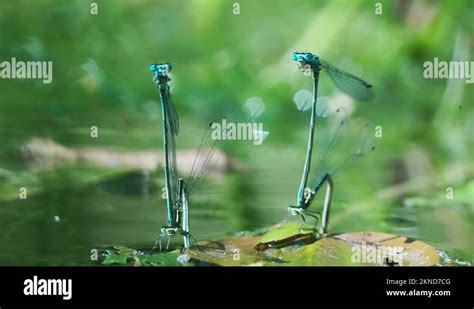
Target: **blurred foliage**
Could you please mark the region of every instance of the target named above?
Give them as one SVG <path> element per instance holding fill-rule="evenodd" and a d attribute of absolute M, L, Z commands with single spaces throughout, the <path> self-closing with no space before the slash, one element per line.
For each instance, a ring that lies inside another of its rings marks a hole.
<path fill-rule="evenodd" d="M 71 172 L 65 168 L 56 173 L 30 174 L 18 154 L 21 145 L 33 136 L 48 137 L 67 146 L 93 146 L 132 150 L 161 147 L 159 98 L 147 66 L 155 62 L 173 63 L 172 91 L 183 129 L 178 141 L 179 148 L 196 147 L 201 139 L 194 134 L 211 120 L 225 118 L 235 121 L 250 121 L 244 102 L 257 95 L 265 104 L 265 112 L 257 119 L 270 134 L 262 146 L 254 147 L 244 143 L 231 144 L 228 151 L 254 167 L 254 177 L 231 177 L 224 194 L 225 213 L 210 203 L 211 215 L 198 206 L 192 223 L 194 234 L 206 237 L 243 229 L 253 229 L 274 223 L 285 214 L 287 205 L 294 203 L 306 143 L 308 114 L 296 111 L 292 96 L 300 89 L 311 89 L 310 79 L 300 73 L 290 57 L 292 51 L 311 51 L 340 68 L 360 76 L 374 85 L 376 99 L 368 103 L 356 103 L 355 117 L 361 116 L 383 127 L 383 136 L 374 155 L 347 172 L 336 182 L 335 203 L 331 223 L 333 229 L 341 231 L 376 230 L 416 237 L 439 244 L 441 248 L 463 250 L 462 257 L 472 259 L 472 225 L 474 193 L 467 181 L 473 178 L 474 120 L 473 87 L 462 80 L 423 79 L 423 63 L 434 58 L 472 60 L 474 44 L 474 3 L 470 0 L 448 1 L 381 1 L 383 14 L 377 15 L 374 1 L 245 0 L 235 1 L 194 0 L 176 1 L 134 0 L 98 1 L 99 15 L 90 15 L 90 0 L 54 1 L 0 0 L 0 62 L 15 57 L 20 60 L 45 60 L 54 62 L 53 84 L 45 85 L 39 80 L 0 80 L 0 139 L 0 162 L 3 200 L 15 195 L 17 185 L 34 186 L 38 200 L 1 203 L 0 229 L 6 236 L 0 239 L 0 245 L 12 249 L 11 253 L 0 250 L 0 263 L 13 263 L 14 247 L 51 253 L 51 260 L 38 263 L 61 263 L 56 247 L 37 249 L 34 234 L 37 229 L 46 242 L 54 240 L 63 245 L 74 239 L 79 246 L 87 247 L 98 242 L 152 241 L 165 214 L 145 207 L 159 204 L 159 197 L 146 201 L 106 194 L 98 189 L 71 184 L 82 178 L 88 186 L 109 172 L 89 169 L 73 168 Z M 378 198 L 377 192 L 415 178 L 414 183 L 427 182 L 431 184 L 384 200 Z M 50 215 L 63 212 L 66 203 L 72 226 L 58 231 L 72 238 L 51 236 Z M 403 208 L 403 197 L 438 196 L 438 201 Z M 337 91 L 326 76 L 322 74 L 319 95 L 333 97 Z M 445 199 L 446 186 L 463 192 L 463 201 Z M 91 125 L 99 126 L 99 139 L 89 138 Z M 214 215 L 226 221 L 216 226 L 208 223 Z M 445 212 L 433 219 L 430 206 Z M 234 2 L 240 3 L 240 15 L 233 15 Z M 422 153 L 420 161 L 415 160 L 412 153 Z M 421 168 L 410 175 L 413 165 Z M 123 217 L 137 220 L 118 222 Z M 36 263 L 26 258 L 21 263 Z M 452 248 L 453 239 L 461 239 Z M 47 209 L 43 214 L 37 204 Z M 75 211 L 82 203 L 88 205 Z"/>

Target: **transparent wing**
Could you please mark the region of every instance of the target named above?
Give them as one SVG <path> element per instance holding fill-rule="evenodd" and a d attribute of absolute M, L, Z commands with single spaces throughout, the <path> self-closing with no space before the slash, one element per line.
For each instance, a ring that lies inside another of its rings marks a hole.
<path fill-rule="evenodd" d="M 186 182 L 188 186 L 188 194 L 190 195 L 194 192 L 196 188 L 204 178 L 208 175 L 210 171 L 214 169 L 218 163 L 224 156 L 222 151 L 218 147 L 218 140 L 213 140 L 211 136 L 211 123 L 207 129 L 202 137 L 201 142 L 195 157 L 192 167 L 191 172 Z"/>
<path fill-rule="evenodd" d="M 176 110 L 169 94 L 169 87 L 168 89 L 167 104 L 166 108 L 167 118 L 167 131 L 166 129 L 167 134 L 168 150 L 169 165 L 168 167 L 171 187 L 167 189 L 170 190 L 170 195 L 172 199 L 172 204 L 174 205 L 178 197 L 178 182 L 176 152 L 176 140 L 175 140 L 179 130 L 178 120 Z"/>
<path fill-rule="evenodd" d="M 337 68 L 329 63 L 325 61 L 320 59 L 322 69 L 327 72 L 334 83 L 340 90 L 348 94 L 355 99 L 361 101 L 368 101 L 372 99 L 374 95 L 373 94 L 372 85 L 357 77 L 351 74 Z"/>
<path fill-rule="evenodd" d="M 310 186 L 314 189 L 324 175 L 329 174 L 333 177 L 348 168 L 355 159 L 366 155 L 375 150 L 375 137 L 371 125 L 365 121 L 352 121 L 347 115 L 345 109 L 337 109 L 331 116 L 323 118 L 318 118 L 315 136 L 315 151 L 313 157 L 314 163 L 311 167 L 313 171 Z"/>
<path fill-rule="evenodd" d="M 176 111 L 176 108 L 174 104 L 173 100 L 171 96 L 169 96 L 169 116 L 171 132 L 175 134 L 173 135 L 178 135 L 179 131 L 179 122 L 178 115 Z M 170 91 L 168 87 L 168 92 Z"/>

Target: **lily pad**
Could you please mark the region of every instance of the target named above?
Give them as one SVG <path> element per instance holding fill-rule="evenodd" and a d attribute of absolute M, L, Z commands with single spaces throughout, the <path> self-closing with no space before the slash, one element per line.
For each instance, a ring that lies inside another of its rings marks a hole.
<path fill-rule="evenodd" d="M 271 255 L 280 262 L 278 263 L 271 261 L 264 263 L 264 265 L 273 266 L 283 265 L 302 266 L 433 266 L 438 264 L 440 258 L 438 253 L 433 247 L 419 240 L 413 240 L 406 237 L 389 234 L 372 232 L 358 232 L 356 233 L 348 233 L 322 238 L 311 244 L 300 247 L 290 247 L 266 252 L 267 257 Z"/>
<path fill-rule="evenodd" d="M 295 247 L 293 246 L 276 250 L 265 251 L 265 254 L 268 260 L 263 266 L 328 266 L 351 265 L 351 245 L 341 240 L 330 238 L 323 238 L 313 243 L 300 247 Z M 271 257 L 274 259 L 269 259 Z"/>
<path fill-rule="evenodd" d="M 440 257 L 438 251 L 431 246 L 419 240 L 412 239 L 407 237 L 389 234 L 372 232 L 361 232 L 357 233 L 351 233 L 341 234 L 335 237 L 351 243 L 360 245 L 369 244 L 380 246 L 396 248 L 396 247 L 403 248 L 399 254 L 401 259 L 401 265 L 406 266 L 433 266 L 438 264 Z"/>
<path fill-rule="evenodd" d="M 260 236 L 244 236 L 214 241 L 207 241 L 199 242 L 199 246 L 192 247 L 188 252 L 189 256 L 200 263 L 197 264 L 206 265 L 231 266 L 249 265 L 255 263 L 261 259 L 255 249 L 255 247 L 260 240 Z"/>
<path fill-rule="evenodd" d="M 338 234 L 313 240 L 315 236 L 313 229 L 295 222 L 285 222 L 272 227 L 264 236 L 252 235 L 247 235 L 218 240 L 202 241 L 192 247 L 183 255 L 178 249 L 170 252 L 149 254 L 149 250 L 143 250 L 117 246 L 104 251 L 102 265 L 165 266 L 260 266 L 433 266 L 438 264 L 440 260 L 440 254 L 431 246 L 421 241 L 402 236 L 375 232 L 359 232 Z M 312 236 L 304 241 L 296 241 L 290 235 L 308 235 Z M 258 246 L 265 243 L 266 249 L 258 251 Z M 269 245 L 278 240 L 284 240 L 276 246 Z"/>
<path fill-rule="evenodd" d="M 307 224 L 302 224 L 294 220 L 290 220 L 281 223 L 274 226 L 266 233 L 262 236 L 259 242 L 254 248 L 258 251 L 262 251 L 271 248 L 278 248 L 283 247 L 296 242 L 313 243 L 316 239 L 316 232 L 315 227 Z"/>

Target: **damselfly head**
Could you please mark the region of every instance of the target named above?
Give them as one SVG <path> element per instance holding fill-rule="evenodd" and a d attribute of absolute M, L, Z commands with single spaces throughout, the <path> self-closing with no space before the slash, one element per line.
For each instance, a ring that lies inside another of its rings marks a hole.
<path fill-rule="evenodd" d="M 167 76 L 171 70 L 172 69 L 172 65 L 169 63 L 165 63 L 161 64 L 151 64 L 150 67 L 150 71 L 159 76 Z"/>
<path fill-rule="evenodd" d="M 310 65 L 313 69 L 318 68 L 320 64 L 319 57 L 308 52 L 294 52 L 292 55 L 292 60 L 295 61 L 299 62 L 301 66 Z"/>

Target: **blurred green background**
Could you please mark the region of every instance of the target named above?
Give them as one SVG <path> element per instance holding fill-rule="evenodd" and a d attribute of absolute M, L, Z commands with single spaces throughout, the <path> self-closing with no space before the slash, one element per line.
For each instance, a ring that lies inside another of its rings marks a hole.
<path fill-rule="evenodd" d="M 279 222 L 287 214 L 287 206 L 294 203 L 304 160 L 309 114 L 297 110 L 292 97 L 301 89 L 311 90 L 311 80 L 299 71 L 291 56 L 292 51 L 310 51 L 339 67 L 363 78 L 373 84 L 377 98 L 369 103 L 353 102 L 339 93 L 322 72 L 319 96 L 350 103 L 354 117 L 363 117 L 383 128 L 383 137 L 377 140 L 377 150 L 368 157 L 360 160 L 337 178 L 330 228 L 332 232 L 369 231 L 386 232 L 413 237 L 430 243 L 442 252 L 446 264 L 462 264 L 473 261 L 474 137 L 473 85 L 458 79 L 423 79 L 423 63 L 437 57 L 441 60 L 472 60 L 474 44 L 474 5 L 472 1 L 381 1 L 383 14 L 376 14 L 375 1 L 297 1 L 267 0 L 218 1 L 210 0 L 174 1 L 133 0 L 98 1 L 98 15 L 91 15 L 91 1 L 12 1 L 0 0 L 0 62 L 12 59 L 54 61 L 53 84 L 43 84 L 41 80 L 0 79 L 0 265 L 75 265 L 90 264 L 91 249 L 108 245 L 152 245 L 166 219 L 164 202 L 161 198 L 162 174 L 158 170 L 149 177 L 140 171 L 68 164 L 41 171 L 30 170 L 20 152 L 32 137 L 48 138 L 68 148 L 96 147 L 111 151 L 133 151 L 161 148 L 159 97 L 148 68 L 153 62 L 171 62 L 173 66 L 172 94 L 179 113 L 182 131 L 178 139 L 178 149 L 190 149 L 199 146 L 200 131 L 210 120 L 223 118 L 246 121 L 251 118 L 244 104 L 250 97 L 259 97 L 265 105 L 265 111 L 255 121 L 262 122 L 269 136 L 260 147 L 240 141 L 227 147 L 227 152 L 251 169 L 246 173 L 231 173 L 222 181 L 208 180 L 191 202 L 191 230 L 198 239 L 222 237 L 238 231 L 259 229 Z M 90 127 L 96 125 L 99 130 L 99 138 L 90 138 Z M 27 200 L 18 198 L 22 186 L 28 190 Z M 234 2 L 240 4 L 240 14 L 235 14 Z M 449 188 L 453 189 L 453 199 L 446 198 Z"/>

